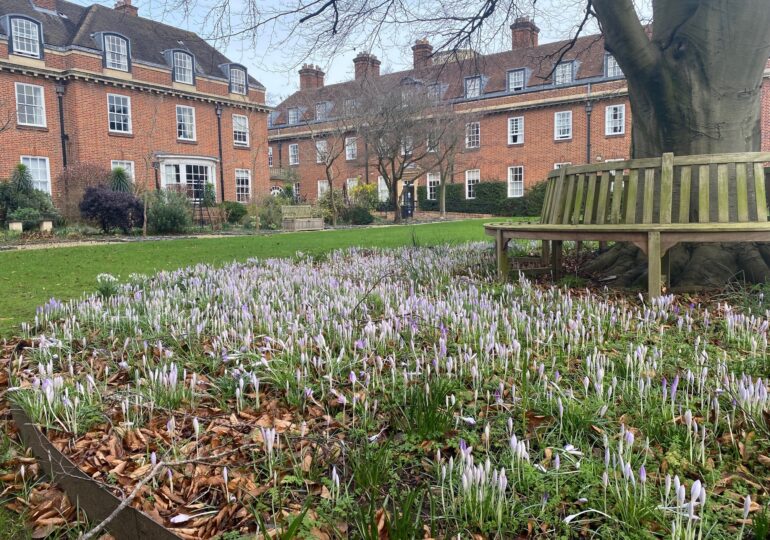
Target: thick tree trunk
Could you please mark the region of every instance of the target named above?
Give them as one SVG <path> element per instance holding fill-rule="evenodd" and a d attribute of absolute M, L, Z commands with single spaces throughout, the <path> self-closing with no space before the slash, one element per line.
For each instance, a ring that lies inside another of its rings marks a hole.
<path fill-rule="evenodd" d="M 758 151 L 761 145 L 760 118 L 760 99 L 763 74 L 770 50 L 770 10 L 765 0 L 654 0 L 653 5 L 653 25 L 651 37 L 638 20 L 631 0 L 593 0 L 593 5 L 605 35 L 607 48 L 614 56 L 626 75 L 633 118 L 631 155 L 635 158 L 659 156 L 665 151 L 681 155 Z M 770 278 L 769 251 L 756 245 L 740 244 L 728 246 L 716 245 L 678 246 L 671 250 L 671 278 L 674 283 L 686 286 L 724 284 L 726 280 L 741 275 L 747 280 L 760 281 Z M 631 283 L 644 277 L 645 261 L 635 248 L 621 246 L 604 253 L 587 266 L 587 270 L 617 275 L 621 283 Z"/>

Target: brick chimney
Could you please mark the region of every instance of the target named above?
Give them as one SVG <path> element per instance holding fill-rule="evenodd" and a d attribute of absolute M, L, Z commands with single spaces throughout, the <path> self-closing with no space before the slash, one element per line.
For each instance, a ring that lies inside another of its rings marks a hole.
<path fill-rule="evenodd" d="M 57 12 L 56 2 L 56 0 L 33 0 L 33 4 L 37 7 L 45 10 Z"/>
<path fill-rule="evenodd" d="M 322 88 L 324 85 L 324 81 L 325 73 L 321 70 L 319 66 L 311 64 L 304 64 L 302 68 L 299 70 L 300 80 L 300 90 L 304 90 Z"/>
<path fill-rule="evenodd" d="M 433 62 L 432 56 L 433 48 L 430 44 L 427 39 L 416 40 L 414 47 L 412 47 L 413 55 L 413 65 L 414 69 L 418 69 L 431 66 Z"/>
<path fill-rule="evenodd" d="M 534 47 L 538 47 L 538 40 L 539 28 L 527 17 L 518 17 L 511 26 L 512 36 L 512 49 L 518 49 Z"/>
<path fill-rule="evenodd" d="M 359 80 L 368 77 L 377 78 L 380 74 L 380 67 L 381 63 L 375 55 L 365 52 L 361 52 L 353 60 L 355 71 L 355 80 Z"/>
<path fill-rule="evenodd" d="M 132 0 L 117 0 L 115 5 L 114 10 L 130 16 L 138 16 L 138 8 L 132 5 Z"/>

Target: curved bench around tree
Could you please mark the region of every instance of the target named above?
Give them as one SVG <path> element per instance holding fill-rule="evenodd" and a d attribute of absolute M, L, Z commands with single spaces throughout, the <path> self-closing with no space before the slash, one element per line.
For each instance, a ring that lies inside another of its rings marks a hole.
<path fill-rule="evenodd" d="M 649 158 L 566 167 L 552 171 L 548 176 L 546 194 L 539 224 L 521 223 L 491 223 L 485 225 L 485 232 L 496 238 L 498 274 L 505 279 L 512 268 L 506 248 L 511 239 L 543 239 L 543 258 L 550 261 L 551 269 L 557 277 L 561 272 L 562 242 L 587 240 L 632 242 L 648 256 L 648 292 L 651 299 L 660 295 L 662 283 L 668 281 L 668 264 L 666 255 L 669 249 L 680 242 L 770 242 L 770 227 L 764 164 L 770 161 L 770 152 L 681 156 L 668 153 L 659 158 Z"/>

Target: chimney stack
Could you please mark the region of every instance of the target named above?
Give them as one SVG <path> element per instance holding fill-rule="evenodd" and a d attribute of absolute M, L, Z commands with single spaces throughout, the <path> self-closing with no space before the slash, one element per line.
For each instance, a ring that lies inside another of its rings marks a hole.
<path fill-rule="evenodd" d="M 419 69 L 431 66 L 433 62 L 432 56 L 433 48 L 430 44 L 427 39 L 416 40 L 414 47 L 412 47 L 413 55 L 413 69 Z"/>
<path fill-rule="evenodd" d="M 138 17 L 138 8 L 132 5 L 131 0 L 117 0 L 115 5 L 114 10 L 130 16 Z"/>
<path fill-rule="evenodd" d="M 41 9 L 55 12 L 57 11 L 56 6 L 56 0 L 33 0 L 33 4 L 37 7 Z"/>
<path fill-rule="evenodd" d="M 368 77 L 377 78 L 380 74 L 380 67 L 381 63 L 376 56 L 367 52 L 361 52 L 353 60 L 355 71 L 355 80 L 359 80 Z"/>
<path fill-rule="evenodd" d="M 319 66 L 311 64 L 304 64 L 302 68 L 299 70 L 300 80 L 300 90 L 305 90 L 321 88 L 324 86 L 324 81 L 325 73 L 321 70 Z"/>
<path fill-rule="evenodd" d="M 538 39 L 539 29 L 529 17 L 518 17 L 511 26 L 512 36 L 512 50 L 534 47 L 538 47 Z"/>

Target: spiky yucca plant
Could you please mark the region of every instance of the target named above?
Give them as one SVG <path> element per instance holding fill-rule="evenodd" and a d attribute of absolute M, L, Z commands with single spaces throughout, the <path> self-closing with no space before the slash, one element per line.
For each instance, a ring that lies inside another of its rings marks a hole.
<path fill-rule="evenodd" d="M 116 192 L 120 192 L 131 193 L 133 190 L 132 182 L 127 170 L 121 167 L 117 167 L 110 173 L 110 188 Z"/>
<path fill-rule="evenodd" d="M 17 192 L 28 193 L 33 190 L 33 182 L 31 174 L 28 167 L 23 164 L 18 164 L 14 169 L 10 179 L 11 184 L 13 185 Z"/>

